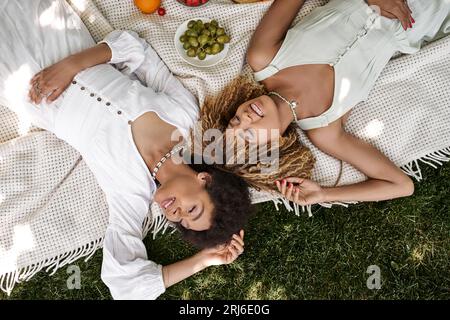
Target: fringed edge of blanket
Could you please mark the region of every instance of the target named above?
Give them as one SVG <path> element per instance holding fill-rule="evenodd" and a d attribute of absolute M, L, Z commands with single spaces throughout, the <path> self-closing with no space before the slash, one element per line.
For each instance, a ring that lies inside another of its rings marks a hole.
<path fill-rule="evenodd" d="M 82 246 L 76 249 L 57 256 L 50 259 L 46 259 L 26 267 L 22 268 L 0 275 L 0 289 L 9 296 L 16 284 L 30 280 L 35 274 L 44 269 L 52 275 L 61 268 L 85 256 L 85 261 L 89 260 L 93 255 L 103 244 L 103 237 Z"/>
<path fill-rule="evenodd" d="M 404 173 L 413 178 L 419 183 L 423 178 L 420 163 L 421 162 L 436 169 L 440 166 L 447 162 L 450 162 L 450 146 L 439 150 L 431 152 L 420 158 L 411 161 L 405 165 L 401 166 L 400 168 Z M 295 216 L 300 216 L 301 213 L 307 212 L 309 217 L 313 217 L 312 205 L 303 206 L 289 201 L 283 198 L 275 198 L 271 199 L 277 211 L 279 211 L 279 205 L 282 204 L 288 212 L 294 212 Z M 334 205 L 339 205 L 347 207 L 351 204 L 359 203 L 356 201 L 349 201 L 347 202 L 318 203 L 321 207 L 330 208 Z"/>
<path fill-rule="evenodd" d="M 35 274 L 44 269 L 52 275 L 62 267 L 75 261 L 83 257 L 85 262 L 89 260 L 97 250 L 102 247 L 103 241 L 103 237 L 81 247 L 53 258 L 44 260 L 38 263 L 0 275 L 0 289 L 9 296 L 15 285 L 22 282 L 30 280 Z M 405 165 L 400 167 L 405 173 L 420 182 L 423 178 L 420 166 L 420 162 L 424 163 L 436 169 L 445 163 L 450 161 L 450 146 L 433 152 L 414 160 Z M 143 234 L 145 238 L 151 229 L 153 240 L 159 232 L 163 234 L 173 225 L 161 215 L 154 217 L 149 216 L 144 220 L 143 227 Z M 273 198 L 272 201 L 278 212 L 280 204 L 284 205 L 287 211 L 292 212 L 297 216 L 306 212 L 310 218 L 313 216 L 312 205 L 302 206 L 290 202 L 282 198 Z M 346 207 L 350 204 L 354 204 L 358 202 L 334 202 L 332 203 L 320 203 L 319 205 L 323 207 L 330 208 L 334 205 L 341 205 Z M 176 231 L 173 228 L 171 232 Z"/>
<path fill-rule="evenodd" d="M 30 280 L 34 275 L 44 269 L 52 275 L 61 268 L 81 258 L 85 257 L 84 262 L 88 261 L 98 249 L 102 247 L 104 238 L 102 237 L 97 240 L 76 249 L 53 258 L 44 260 L 32 265 L 6 273 L 0 275 L 0 289 L 9 296 L 14 288 L 16 284 Z M 145 238 L 151 229 L 152 238 L 155 239 L 158 233 L 162 233 L 163 234 L 172 226 L 170 222 L 165 219 L 164 216 L 160 215 L 154 217 L 149 215 L 146 218 L 143 223 L 143 237 Z M 175 232 L 174 228 L 171 232 Z"/>

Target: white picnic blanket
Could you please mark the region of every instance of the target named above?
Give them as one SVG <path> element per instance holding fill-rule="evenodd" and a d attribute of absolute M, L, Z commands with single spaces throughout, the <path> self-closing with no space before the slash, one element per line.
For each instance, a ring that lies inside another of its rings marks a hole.
<path fill-rule="evenodd" d="M 9 294 L 17 282 L 27 280 L 43 268 L 53 271 L 79 258 L 93 254 L 101 245 L 107 221 L 107 207 L 103 194 L 83 160 L 75 150 L 52 134 L 35 128 L 30 132 L 25 131 L 20 119 L 5 107 L 0 106 L 0 288 Z M 132 0 L 67 0 L 81 17 L 97 42 L 113 29 L 135 30 L 151 44 L 175 75 L 202 101 L 206 95 L 216 92 L 241 72 L 247 45 L 252 34 L 271 1 L 252 4 L 234 4 L 229 0 L 212 0 L 200 10 L 187 8 L 172 0 L 163 0 L 167 12 L 165 16 L 143 15 L 135 7 Z M 409 174 L 420 180 L 420 161 L 435 166 L 450 159 L 450 36 L 428 45 L 416 55 L 394 58 L 384 70 L 368 100 L 354 107 L 347 124 L 348 131 L 372 143 Z M 174 32 L 183 21 L 198 17 L 216 18 L 226 28 L 232 39 L 230 51 L 226 59 L 215 67 L 207 69 L 198 69 L 186 64 L 177 56 L 173 43 Z M 335 183 L 339 170 L 339 161 L 324 154 L 311 145 L 304 134 L 300 132 L 302 141 L 310 147 L 318 160 L 312 176 L 324 186 Z M 145 227 L 155 234 L 168 226 L 157 206 L 152 206 Z M 354 183 L 364 180 L 365 176 L 345 163 L 340 184 Z M 317 6 L 325 4 L 328 0 L 308 0 L 299 14 L 296 22 Z M 271 200 L 273 195 L 254 192 L 254 203 Z M 300 209 L 283 202 L 288 208 L 298 214 Z"/>

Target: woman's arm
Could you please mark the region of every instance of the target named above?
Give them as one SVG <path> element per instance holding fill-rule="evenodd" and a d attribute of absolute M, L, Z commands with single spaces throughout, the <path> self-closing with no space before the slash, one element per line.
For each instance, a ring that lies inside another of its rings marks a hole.
<path fill-rule="evenodd" d="M 304 179 L 292 178 L 286 179 L 285 183 L 279 183 L 280 191 L 291 200 L 296 201 L 301 204 L 309 204 L 321 202 L 348 201 L 376 201 L 392 199 L 411 195 L 414 191 L 414 185 L 411 179 L 383 154 L 374 147 L 344 131 L 339 120 L 326 127 L 308 131 L 307 134 L 311 141 L 320 149 L 326 153 L 336 158 L 344 161 L 350 164 L 365 174 L 369 179 L 363 182 L 345 186 L 322 188 L 310 180 Z"/>
<path fill-rule="evenodd" d="M 251 39 L 248 51 L 247 52 L 247 61 L 254 71 L 259 71 L 266 67 L 272 60 L 279 49 L 287 31 L 298 12 L 306 0 L 275 0 L 262 19 Z"/>
<path fill-rule="evenodd" d="M 103 43 L 82 51 L 76 54 L 71 55 L 60 61 L 42 70 L 33 77 L 30 82 L 32 86 L 29 93 L 30 100 L 37 104 L 41 103 L 42 99 L 47 96 L 47 102 L 52 102 L 57 99 L 60 95 L 70 84 L 76 74 L 85 69 L 100 64 L 107 63 L 111 58 L 111 51 L 107 44 Z"/>
<path fill-rule="evenodd" d="M 236 260 L 240 254 L 242 254 L 244 250 L 243 231 L 241 230 L 240 235 L 234 235 L 233 238 L 229 244 L 210 249 L 203 250 L 191 257 L 173 264 L 165 266 L 162 268 L 164 283 L 166 288 L 185 279 L 209 266 L 225 264 L 229 264 Z"/>

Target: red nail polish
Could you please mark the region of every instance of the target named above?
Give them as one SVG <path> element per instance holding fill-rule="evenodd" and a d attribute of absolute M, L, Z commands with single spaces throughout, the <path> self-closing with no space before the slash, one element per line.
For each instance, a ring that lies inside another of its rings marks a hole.
<path fill-rule="evenodd" d="M 415 20 L 412 16 L 411 19 L 414 24 L 415 22 Z"/>

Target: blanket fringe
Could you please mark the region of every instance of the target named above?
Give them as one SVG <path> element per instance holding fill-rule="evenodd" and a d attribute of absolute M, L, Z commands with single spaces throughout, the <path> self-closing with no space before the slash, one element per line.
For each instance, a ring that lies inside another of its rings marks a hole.
<path fill-rule="evenodd" d="M 85 257 L 84 261 L 89 260 L 96 251 L 98 249 L 103 245 L 103 238 L 100 238 L 74 250 L 49 259 L 44 260 L 32 265 L 0 275 L 0 289 L 9 296 L 11 293 L 16 283 L 26 282 L 32 278 L 37 273 L 45 268 L 47 273 L 49 271 L 51 276 L 62 267 L 71 263 L 83 257 Z"/>
<path fill-rule="evenodd" d="M 144 238 L 145 238 L 151 229 L 152 237 L 154 240 L 159 232 L 162 234 L 166 233 L 169 227 L 173 228 L 173 225 L 162 215 L 156 215 L 154 216 L 147 216 L 143 224 L 143 234 Z M 176 230 L 172 230 L 173 233 Z"/>
<path fill-rule="evenodd" d="M 446 162 L 450 162 L 450 147 L 447 147 L 440 150 L 432 152 L 418 159 L 412 161 L 405 165 L 400 168 L 408 175 L 412 177 L 417 181 L 420 182 L 423 178 L 421 170 L 419 161 L 428 165 L 436 169 L 441 166 Z"/>

